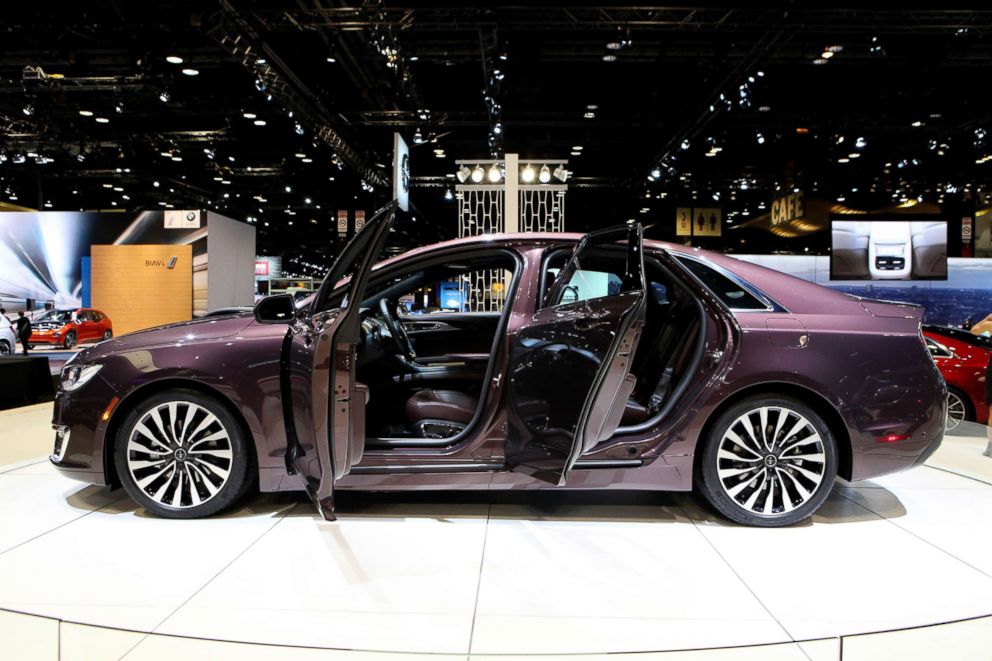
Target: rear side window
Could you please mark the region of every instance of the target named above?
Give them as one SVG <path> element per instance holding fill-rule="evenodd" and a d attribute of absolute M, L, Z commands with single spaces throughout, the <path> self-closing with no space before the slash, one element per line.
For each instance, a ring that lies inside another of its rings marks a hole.
<path fill-rule="evenodd" d="M 678 261 L 702 281 L 704 285 L 724 303 L 730 308 L 736 310 L 766 310 L 768 306 L 732 279 L 699 261 L 681 256 L 677 256 Z"/>

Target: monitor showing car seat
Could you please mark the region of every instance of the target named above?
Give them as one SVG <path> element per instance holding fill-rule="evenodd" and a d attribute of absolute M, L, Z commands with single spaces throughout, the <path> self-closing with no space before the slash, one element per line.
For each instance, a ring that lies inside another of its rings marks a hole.
<path fill-rule="evenodd" d="M 947 280 L 947 223 L 943 220 L 874 220 L 831 220 L 831 245 L 830 280 Z"/>

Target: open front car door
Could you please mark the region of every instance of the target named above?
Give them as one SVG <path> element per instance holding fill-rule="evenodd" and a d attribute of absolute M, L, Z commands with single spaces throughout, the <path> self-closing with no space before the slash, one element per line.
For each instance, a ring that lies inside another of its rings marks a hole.
<path fill-rule="evenodd" d="M 360 305 L 369 273 L 387 237 L 395 216 L 395 202 L 378 212 L 346 246 L 332 267 L 308 310 L 300 314 L 288 331 L 282 353 L 283 395 L 287 434 L 287 470 L 300 476 L 308 494 L 326 520 L 334 520 L 333 484 L 361 460 L 365 440 L 364 425 L 367 388 L 355 381 L 356 347 L 360 340 Z"/>
<path fill-rule="evenodd" d="M 513 341 L 508 388 L 508 432 L 506 457 L 509 468 L 561 486 L 581 455 L 614 434 L 636 380 L 629 372 L 645 319 L 645 291 L 641 228 L 639 224 L 590 233 L 582 239 L 565 267 L 559 272 L 541 307 L 519 330 Z"/>

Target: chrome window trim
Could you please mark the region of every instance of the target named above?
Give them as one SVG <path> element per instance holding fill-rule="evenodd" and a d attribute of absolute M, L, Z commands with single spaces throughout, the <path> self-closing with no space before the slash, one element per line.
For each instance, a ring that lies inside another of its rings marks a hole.
<path fill-rule="evenodd" d="M 694 277 L 722 303 L 733 313 L 765 313 L 769 312 L 778 313 L 788 313 L 787 309 L 769 296 L 731 271 L 704 258 L 672 250 L 672 255 L 677 259 L 684 259 L 693 261 L 713 270 L 729 279 L 766 306 L 764 309 L 744 308 L 735 308 L 727 305 L 719 295 L 697 277 L 694 273 L 689 273 Z"/>

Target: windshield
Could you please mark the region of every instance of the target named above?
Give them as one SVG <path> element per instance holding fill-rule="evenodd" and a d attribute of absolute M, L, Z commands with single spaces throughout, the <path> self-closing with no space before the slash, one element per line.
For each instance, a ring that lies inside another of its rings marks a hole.
<path fill-rule="evenodd" d="M 57 321 L 66 322 L 71 321 L 74 310 L 51 310 L 38 317 L 36 321 Z"/>

